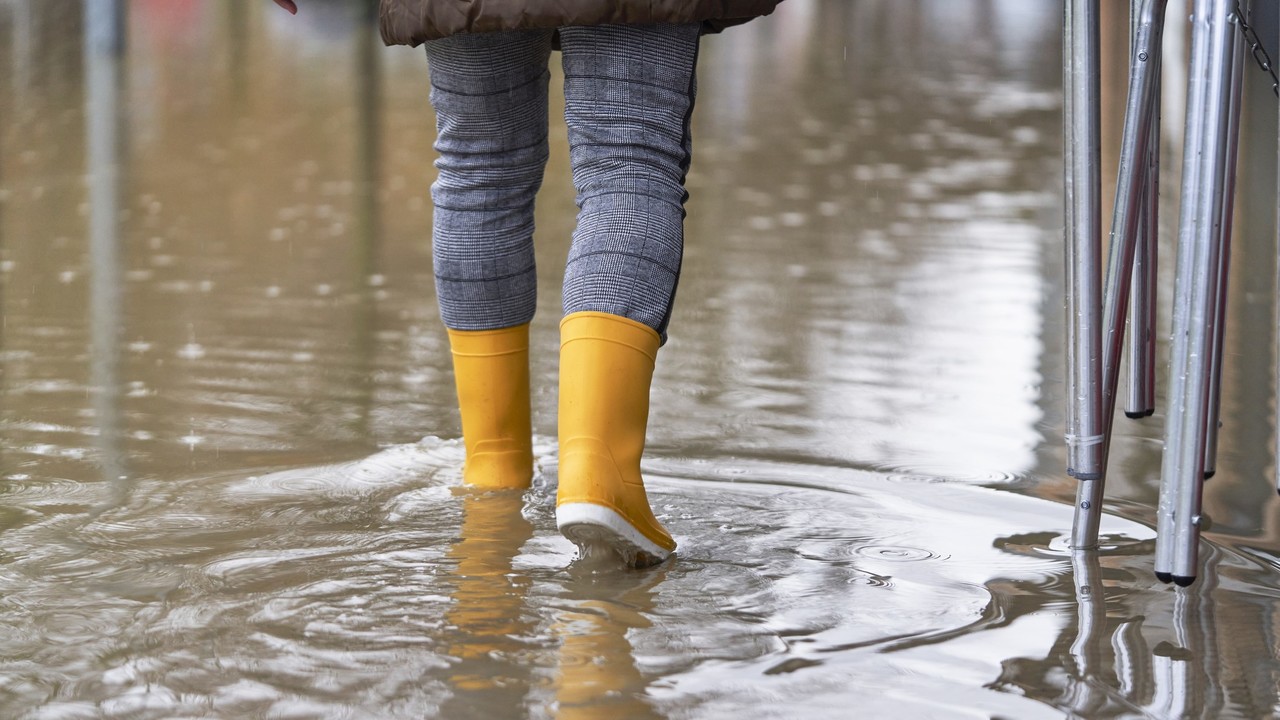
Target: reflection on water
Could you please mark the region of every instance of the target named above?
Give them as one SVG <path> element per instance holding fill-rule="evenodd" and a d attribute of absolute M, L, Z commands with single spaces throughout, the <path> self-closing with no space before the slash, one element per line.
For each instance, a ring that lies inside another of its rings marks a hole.
<path fill-rule="evenodd" d="M 519 493 L 464 493 L 460 537 L 450 548 L 449 559 L 455 561 L 452 606 L 445 619 L 451 641 L 448 654 L 457 658 L 449 681 L 455 693 L 443 709 L 446 717 L 517 717 L 529 688 L 533 669 L 522 651 L 526 639 L 535 631 L 531 615 L 524 608 L 531 577 L 513 572 L 512 561 L 533 534 L 533 525 L 521 515 L 524 502 Z"/>
<path fill-rule="evenodd" d="M 118 485 L 127 479 L 121 448 L 120 385 L 120 330 L 122 326 L 121 287 L 122 282 L 119 233 L 122 167 L 121 86 L 123 82 L 121 63 L 125 47 L 125 9 L 123 3 L 99 2 L 86 5 L 83 53 L 85 57 L 85 136 L 89 214 L 89 309 L 91 366 L 90 385 L 94 394 L 93 415 L 98 433 L 97 445 L 104 482 Z M 124 490 L 121 486 L 115 501 L 123 501 Z"/>
<path fill-rule="evenodd" d="M 1279 712 L 1280 529 L 1271 485 L 1270 418 L 1259 397 L 1270 384 L 1274 248 L 1276 111 L 1259 73 L 1250 74 L 1226 375 L 1220 472 L 1206 490 L 1205 571 L 1192 589 L 1163 586 L 1149 572 L 1161 418 L 1118 426 L 1103 552 L 1075 556 L 1064 548 L 1074 487 L 1062 471 L 1060 7 L 1017 0 L 788 0 L 773 17 L 705 41 L 683 288 L 655 381 L 647 474 L 658 513 L 682 545 L 676 560 L 648 573 L 580 566 L 554 528 L 557 285 L 575 212 L 561 127 L 537 213 L 541 294 L 532 354 L 538 479 L 528 494 L 476 494 L 459 486 L 462 451 L 444 336 L 432 296 L 429 248 L 432 126 L 422 53 L 378 46 L 370 2 L 309 2 L 297 18 L 255 1 L 134 0 L 116 25 L 108 4 L 57 0 L 0 0 L 0 650 L 0 717 L 744 717 L 1057 717 L 1262 717 Z M 1177 190 L 1177 153 L 1166 149 L 1165 192 Z M 1105 44 L 1113 62 L 1125 51 L 1119 30 Z M 1109 109 L 1121 100 L 1123 80 L 1106 83 Z"/>

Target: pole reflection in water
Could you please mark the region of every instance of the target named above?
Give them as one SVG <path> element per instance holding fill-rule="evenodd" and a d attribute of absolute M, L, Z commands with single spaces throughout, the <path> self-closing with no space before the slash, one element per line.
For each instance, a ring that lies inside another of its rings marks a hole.
<path fill-rule="evenodd" d="M 1155 670 L 1158 688 L 1164 687 L 1167 691 L 1157 695 L 1154 706 L 1161 715 L 1168 717 L 1219 717 L 1223 702 L 1223 685 L 1215 680 L 1221 674 L 1217 671 L 1219 651 L 1212 594 L 1218 583 L 1213 554 L 1211 550 L 1206 555 L 1203 571 L 1198 581 L 1202 586 L 1178 590 L 1172 600 L 1172 627 L 1176 644 L 1165 642 L 1155 647 Z M 1163 673 L 1165 682 L 1159 682 Z"/>
<path fill-rule="evenodd" d="M 114 486 L 112 505 L 124 502 L 126 469 L 123 461 L 120 377 L 120 338 L 122 322 L 120 234 L 122 114 L 122 68 L 125 44 L 125 0 L 97 0 L 86 4 L 84 26 L 85 121 L 89 210 L 90 293 L 89 298 L 91 384 L 102 478 Z"/>
<path fill-rule="evenodd" d="M 232 102 L 238 107 L 243 108 L 248 94 L 250 65 L 248 55 L 248 47 L 250 35 L 250 10 L 248 6 L 253 0 L 223 0 L 222 4 L 224 23 L 227 30 L 228 60 L 228 73 L 231 89 Z"/>
<path fill-rule="evenodd" d="M 1133 699 L 1140 704 L 1150 704 L 1150 692 L 1153 685 L 1151 674 L 1150 650 L 1142 633 L 1142 618 L 1121 622 L 1111 638 L 1111 644 L 1115 657 L 1115 670 L 1118 681 L 1117 690 L 1122 696 Z"/>
<path fill-rule="evenodd" d="M 16 7 L 0 7 L 0 36 L 13 51 L 10 57 L 0 56 L 0 92 L 9 84 L 9 94 L 16 97 L 16 74 L 17 38 L 20 34 L 15 17 Z M 8 134 L 8 113 L 0 112 L 0 263 L 6 259 L 5 220 L 8 191 L 5 186 L 6 173 L 4 140 Z M 5 383 L 7 372 L 5 357 L 6 344 L 5 297 L 7 274 L 6 266 L 0 266 L 0 421 L 4 420 Z M 4 441 L 0 438 L 0 478 L 5 472 Z"/>
<path fill-rule="evenodd" d="M 1150 541 L 1130 548 L 1093 553 L 1071 553 L 1071 597 L 1063 585 L 1061 601 L 1045 603 L 1042 613 L 1074 606 L 1075 622 L 1065 626 L 1047 656 L 1042 659 L 1017 658 L 1006 661 L 1000 678 L 993 685 L 1039 699 L 1078 717 L 1128 717 L 1215 718 L 1230 715 L 1228 708 L 1266 704 L 1270 669 L 1238 667 L 1245 657 L 1256 657 L 1260 646 L 1271 647 L 1274 639 L 1268 622 L 1249 612 L 1237 618 L 1223 618 L 1213 599 L 1219 585 L 1218 565 L 1224 560 L 1219 552 L 1207 553 L 1203 585 L 1176 591 L 1150 580 L 1145 589 L 1134 588 L 1133 580 L 1149 571 Z M 1239 631 L 1223 634 L 1217 630 L 1223 624 Z M 1251 678 L 1244 682 L 1224 680 L 1228 677 Z"/>
<path fill-rule="evenodd" d="M 1071 557 L 1077 608 L 1077 635 L 1070 649 L 1075 674 L 1067 696 L 1067 702 L 1074 710 L 1087 717 L 1092 717 L 1106 702 L 1105 696 L 1091 679 L 1099 673 L 1102 653 L 1101 646 L 1106 626 L 1106 599 L 1101 577 L 1101 570 L 1096 550 L 1072 550 Z"/>
<path fill-rule="evenodd" d="M 31 7 L 37 0 L 18 0 L 3 9 L 11 13 L 10 25 L 12 29 L 7 46 L 10 50 L 12 61 L 11 78 L 6 78 L 12 82 L 15 97 L 21 96 L 31 83 L 33 69 L 33 16 Z"/>
<path fill-rule="evenodd" d="M 379 313 L 377 299 L 383 281 L 377 265 L 381 233 L 379 182 L 381 174 L 381 54 L 383 50 L 378 34 L 378 7 L 376 3 L 362 3 L 355 32 L 356 136 L 355 141 L 355 235 L 353 244 L 356 255 L 350 267 L 355 271 L 354 286 L 359 294 L 359 306 L 355 314 L 354 340 L 360 359 L 361 408 L 359 433 L 365 437 L 372 436 L 371 418 L 374 400 L 374 375 Z"/>
<path fill-rule="evenodd" d="M 6 122 L 8 114 L 0 112 L 0 264 L 6 259 L 5 228 L 5 212 L 8 192 L 5 186 L 5 150 L 3 145 L 8 129 Z M 5 358 L 6 343 L 5 332 L 6 326 L 5 315 L 6 266 L 0 266 L 0 423 L 5 420 L 4 412 L 5 384 L 7 373 Z M 0 56 L 0 88 L 10 81 L 13 70 L 11 63 Z M 8 37 L 12 37 L 17 34 L 12 17 L 0 14 L 0 37 L 5 37 L 4 30 L 6 25 L 10 31 Z M 6 470 L 3 438 L 0 438 L 0 477 L 4 476 Z"/>
<path fill-rule="evenodd" d="M 456 629 L 447 654 L 457 659 L 448 678 L 454 694 L 442 706 L 443 718 L 500 718 L 521 716 L 533 671 L 523 650 L 536 625 L 536 618 L 525 607 L 531 584 L 529 576 L 513 572 L 512 561 L 533 535 L 533 525 L 522 516 L 523 496 L 520 492 L 480 492 L 461 487 L 454 490 L 462 496 L 462 521 L 459 540 L 452 545 L 446 558 L 455 563 L 453 605 L 444 618 L 448 626 Z"/>

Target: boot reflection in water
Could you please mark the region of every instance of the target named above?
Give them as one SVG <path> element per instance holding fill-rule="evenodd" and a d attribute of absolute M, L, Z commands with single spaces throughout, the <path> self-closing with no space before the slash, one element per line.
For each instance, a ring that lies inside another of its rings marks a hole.
<path fill-rule="evenodd" d="M 512 572 L 512 562 L 526 542 L 533 536 L 533 525 L 522 516 L 523 495 L 516 492 L 481 493 L 464 487 L 457 490 L 463 497 L 460 539 L 450 547 L 447 557 L 455 563 L 453 603 L 445 617 L 453 639 L 447 652 L 456 659 L 450 679 L 459 712 L 453 712 L 448 702 L 442 709 L 443 717 L 521 717 L 533 670 L 524 659 L 525 640 L 535 633 L 536 625 L 524 604 L 532 582 L 527 575 Z"/>
<path fill-rule="evenodd" d="M 552 627 L 562 639 L 558 672 L 555 684 L 556 717 L 560 720 L 611 720 L 622 718 L 641 720 L 664 717 L 649 705 L 645 698 L 648 680 L 635 665 L 633 649 L 626 636 L 630 630 L 650 627 L 646 614 L 653 606 L 650 588 L 662 581 L 662 572 L 655 573 L 602 576 L 587 573 L 587 582 L 570 584 L 574 596 L 589 598 L 573 609 L 562 612 Z"/>

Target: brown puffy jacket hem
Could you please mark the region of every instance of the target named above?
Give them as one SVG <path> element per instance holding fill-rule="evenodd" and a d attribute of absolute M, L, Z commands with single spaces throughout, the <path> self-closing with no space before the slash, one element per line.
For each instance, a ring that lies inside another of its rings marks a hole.
<path fill-rule="evenodd" d="M 464 33 L 491 32 L 525 29 L 554 29 L 559 27 L 619 24 L 701 23 L 705 32 L 715 32 L 772 12 L 780 0 L 623 0 L 603 4 L 597 0 L 380 0 L 380 27 L 383 40 L 387 45 L 418 45 L 427 41 Z"/>

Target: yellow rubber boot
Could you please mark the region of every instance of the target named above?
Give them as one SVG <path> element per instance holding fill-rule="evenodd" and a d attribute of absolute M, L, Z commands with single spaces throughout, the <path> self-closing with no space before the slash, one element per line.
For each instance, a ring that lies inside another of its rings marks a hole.
<path fill-rule="evenodd" d="M 602 546 L 614 550 L 628 566 L 643 567 L 663 561 L 677 545 L 651 512 L 639 469 L 648 418 L 650 384 L 660 338 L 653 328 L 620 316 L 595 312 L 581 312 L 568 315 L 561 323 L 559 414 L 559 486 L 557 500 L 557 525 L 563 535 L 578 545 L 584 557 Z"/>
<path fill-rule="evenodd" d="M 463 482 L 480 487 L 505 488 L 528 488 L 532 478 L 532 463 L 528 347 L 528 324 L 498 330 L 468 331 L 448 330 L 466 454 Z"/>

